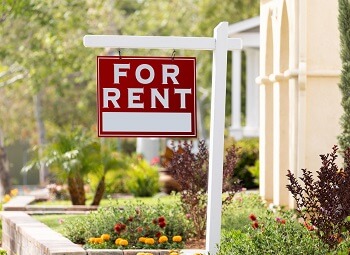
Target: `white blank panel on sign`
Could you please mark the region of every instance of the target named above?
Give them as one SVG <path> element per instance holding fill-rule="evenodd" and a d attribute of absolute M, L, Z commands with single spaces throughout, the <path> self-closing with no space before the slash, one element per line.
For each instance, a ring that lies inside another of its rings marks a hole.
<path fill-rule="evenodd" d="M 191 132 L 191 113 L 148 113 L 126 112 L 103 112 L 102 114 L 103 124 L 102 122 L 103 130 L 107 132 L 110 131 L 118 130 L 122 131 L 126 130 L 130 132 Z M 163 121 L 158 121 L 161 119 Z"/>

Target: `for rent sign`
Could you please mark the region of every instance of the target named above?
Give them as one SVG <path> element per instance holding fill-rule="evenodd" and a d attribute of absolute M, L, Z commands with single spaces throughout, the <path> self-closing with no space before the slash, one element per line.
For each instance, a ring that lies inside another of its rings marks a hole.
<path fill-rule="evenodd" d="M 123 136 L 154 137 L 196 137 L 196 62 L 195 58 L 180 57 L 127 57 L 98 56 L 97 59 L 97 89 L 98 111 L 98 135 L 104 137 Z"/>

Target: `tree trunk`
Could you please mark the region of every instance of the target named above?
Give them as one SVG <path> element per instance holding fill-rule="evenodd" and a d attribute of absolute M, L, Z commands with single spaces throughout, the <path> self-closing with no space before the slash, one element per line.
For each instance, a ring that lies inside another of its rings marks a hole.
<path fill-rule="evenodd" d="M 85 205 L 86 197 L 85 198 L 84 182 L 82 178 L 79 174 L 75 174 L 68 177 L 68 188 L 70 195 L 72 204 L 75 205 Z"/>
<path fill-rule="evenodd" d="M 99 183 L 95 192 L 94 198 L 92 203 L 91 204 L 91 205 L 96 206 L 98 206 L 99 205 L 101 200 L 102 200 L 105 190 L 105 175 L 103 175 L 103 176 L 99 182 Z"/>
<path fill-rule="evenodd" d="M 2 193 L 4 194 L 0 194 L 1 195 L 10 194 L 11 188 L 10 176 L 9 171 L 9 167 L 6 154 L 4 147 L 1 146 L 1 143 L 0 145 L 0 181 L 2 188 Z"/>

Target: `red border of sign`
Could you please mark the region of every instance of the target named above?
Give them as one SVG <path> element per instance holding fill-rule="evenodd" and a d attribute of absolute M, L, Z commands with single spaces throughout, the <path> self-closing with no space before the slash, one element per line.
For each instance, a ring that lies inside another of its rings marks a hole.
<path fill-rule="evenodd" d="M 193 112 L 191 115 L 191 132 L 149 132 L 145 131 L 139 132 L 122 131 L 114 132 L 102 131 L 102 112 L 100 108 L 99 81 L 99 59 L 104 58 L 111 59 L 115 58 L 119 58 L 119 56 L 97 56 L 96 60 L 97 64 L 96 76 L 97 82 L 96 92 L 97 98 L 97 107 L 98 129 L 98 136 L 101 137 L 180 137 L 178 138 L 184 137 L 188 138 L 189 137 L 193 137 L 191 138 L 197 137 L 197 112 L 196 89 L 196 57 L 164 57 L 146 56 L 148 57 L 140 56 L 122 56 L 123 59 L 168 59 L 170 58 L 175 61 L 178 60 L 193 60 L 194 68 L 195 71 L 194 76 L 194 94 L 193 92 L 194 106 Z"/>

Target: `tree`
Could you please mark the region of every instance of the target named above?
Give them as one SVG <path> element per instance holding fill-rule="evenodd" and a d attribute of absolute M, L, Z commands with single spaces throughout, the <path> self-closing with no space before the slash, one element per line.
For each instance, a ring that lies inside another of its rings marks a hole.
<path fill-rule="evenodd" d="M 342 99 L 341 104 L 343 108 L 344 112 L 341 118 L 340 122 L 342 130 L 341 134 L 337 137 L 341 148 L 344 151 L 350 147 L 350 83 L 350 4 L 349 0 L 338 0 L 339 5 L 338 24 L 340 35 L 340 43 L 341 49 L 340 54 L 342 65 L 339 87 L 341 91 L 342 95 Z"/>
<path fill-rule="evenodd" d="M 23 168 L 23 171 L 29 171 L 43 162 L 49 168 L 59 182 L 67 183 L 72 205 L 85 205 L 86 200 L 85 187 L 87 176 L 91 173 L 99 179 L 95 191 L 94 197 L 91 205 L 98 205 L 103 197 L 105 190 L 105 177 L 108 171 L 118 168 L 122 164 L 114 152 L 112 146 L 107 143 L 103 143 L 88 132 L 79 128 L 71 130 L 66 130 L 57 134 L 51 143 L 47 144 L 43 149 L 43 153 Z"/>

